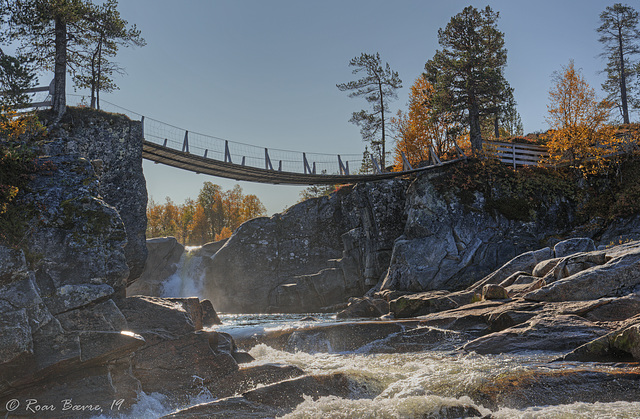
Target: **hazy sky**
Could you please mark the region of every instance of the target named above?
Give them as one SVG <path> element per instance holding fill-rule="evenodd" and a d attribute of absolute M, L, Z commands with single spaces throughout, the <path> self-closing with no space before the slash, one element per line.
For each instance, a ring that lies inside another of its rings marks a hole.
<path fill-rule="evenodd" d="M 470 4 L 481 9 L 488 4 L 501 15 L 497 25 L 504 34 L 508 57 L 506 77 L 514 89 L 525 132 L 546 130 L 545 114 L 552 73 L 573 59 L 591 85 L 601 94 L 603 60 L 597 56 L 602 50 L 595 30 L 599 23 L 599 15 L 611 2 L 591 0 L 509 0 L 484 2 L 448 0 L 436 1 L 316 0 L 227 0 L 120 0 L 119 9 L 123 17 L 138 26 L 148 45 L 142 48 L 124 49 L 117 58 L 128 74 L 116 80 L 122 90 L 101 97 L 139 113 L 192 131 L 265 147 L 324 153 L 361 153 L 364 147 L 358 127 L 348 123 L 351 113 L 367 106 L 363 99 L 350 98 L 334 85 L 354 79 L 348 61 L 363 52 L 380 53 L 382 60 L 398 71 L 404 86 L 391 109 L 406 109 L 409 88 L 438 48 L 437 33 L 457 13 Z M 159 202 L 169 195 L 176 203 L 196 197 L 204 181 L 212 181 L 228 189 L 238 182 L 195 174 L 145 161 L 144 168 L 149 195 Z M 245 193 L 255 193 L 267 207 L 269 214 L 280 211 L 298 200 L 301 187 L 240 183 Z"/>

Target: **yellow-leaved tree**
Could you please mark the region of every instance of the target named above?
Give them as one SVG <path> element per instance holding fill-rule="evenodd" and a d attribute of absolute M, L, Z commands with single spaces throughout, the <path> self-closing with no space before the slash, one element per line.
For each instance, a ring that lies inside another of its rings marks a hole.
<path fill-rule="evenodd" d="M 554 164 L 565 163 L 572 165 L 579 165 L 583 168 L 587 168 L 591 172 L 598 171 L 605 157 L 616 153 L 618 141 L 615 136 L 615 129 L 606 123 L 609 119 L 613 104 L 606 100 L 598 100 L 594 89 L 589 86 L 579 70 L 575 69 L 574 62 L 570 60 L 570 64 L 554 75 L 554 85 L 549 93 L 549 100 L 547 121 L 551 127 L 548 145 L 551 160 Z"/>
<path fill-rule="evenodd" d="M 438 114 L 431 105 L 434 92 L 434 87 L 423 77 L 418 77 L 411 88 L 407 113 L 399 111 L 397 117 L 390 119 L 397 134 L 397 140 L 394 153 L 394 162 L 397 170 L 402 170 L 403 164 L 402 153 L 404 153 L 409 163 L 414 167 L 422 162 L 428 161 L 430 157 L 430 146 L 432 146 L 439 157 L 454 148 L 454 142 L 448 138 L 447 133 L 452 125 L 449 121 L 448 115 Z"/>

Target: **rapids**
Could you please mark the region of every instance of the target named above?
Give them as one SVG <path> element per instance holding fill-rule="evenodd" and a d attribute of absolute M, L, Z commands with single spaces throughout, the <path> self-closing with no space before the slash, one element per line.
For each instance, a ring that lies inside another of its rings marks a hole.
<path fill-rule="evenodd" d="M 400 353 L 386 353 L 370 343 L 353 351 L 335 352 L 329 343 L 318 342 L 310 349 L 289 352 L 276 349 L 258 340 L 256 345 L 244 348 L 256 359 L 242 367 L 273 363 L 295 365 L 308 374 L 344 373 L 356 384 L 349 398 L 330 396 L 314 400 L 309 397 L 283 418 L 426 418 L 465 417 L 469 409 L 488 418 L 640 418 L 640 402 L 577 402 L 569 404 L 538 403 L 526 408 L 516 409 L 499 406 L 491 410 L 478 399 L 478 388 L 492 384 L 498 378 L 511 374 L 523 376 L 530 373 L 577 369 L 589 364 L 551 363 L 561 354 L 545 352 L 520 354 L 482 355 L 458 351 L 459 343 L 453 338 L 434 349 Z M 223 325 L 213 326 L 212 330 L 229 333 L 238 341 L 246 341 L 249 336 L 262 336 L 278 332 L 340 322 L 331 314 L 310 313 L 306 314 L 220 314 Z M 196 248 L 185 252 L 176 273 L 164 285 L 164 297 L 202 296 L 204 276 L 198 256 L 193 252 Z M 150 395 L 142 394 L 128 418 L 156 418 L 176 411 L 177 406 L 168 406 L 163 395 L 154 393 Z M 215 400 L 203 385 L 202 391 L 181 409 Z M 616 368 L 601 365 L 597 368 Z M 196 386 L 198 377 L 193 377 Z"/>

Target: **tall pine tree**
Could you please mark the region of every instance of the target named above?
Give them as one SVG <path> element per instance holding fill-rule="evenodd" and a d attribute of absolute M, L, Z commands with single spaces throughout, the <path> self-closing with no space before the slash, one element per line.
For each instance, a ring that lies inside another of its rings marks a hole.
<path fill-rule="evenodd" d="M 609 93 L 608 99 L 618 104 L 624 124 L 629 124 L 629 109 L 640 109 L 640 98 L 635 98 L 633 94 L 637 88 L 633 82 L 639 78 L 640 64 L 632 57 L 640 53 L 640 42 L 639 13 L 631 7 L 618 3 L 608 7 L 600 15 L 601 25 L 597 30 L 601 35 L 599 40 L 604 46 L 603 56 L 607 58 L 607 65 L 605 71 L 607 75 L 607 79 L 601 88 Z"/>
<path fill-rule="evenodd" d="M 507 99 L 509 91 L 503 72 L 507 58 L 507 52 L 504 46 L 504 34 L 497 29 L 496 23 L 500 13 L 495 12 L 488 6 L 482 11 L 469 6 L 452 18 L 445 28 L 438 31 L 438 39 L 442 50 L 438 50 L 432 59 L 425 64 L 425 77 L 435 88 L 433 103 L 434 109 L 451 112 L 460 122 L 468 125 L 472 149 L 474 153 L 482 150 L 481 116 L 497 115 L 497 105 Z"/>
<path fill-rule="evenodd" d="M 371 150 L 380 162 L 382 168 L 386 167 L 386 157 L 387 119 L 390 115 L 389 104 L 390 100 L 397 98 L 396 90 L 402 87 L 402 82 L 397 72 L 392 71 L 388 63 L 383 67 L 379 53 L 372 55 L 364 53 L 350 61 L 349 66 L 354 67 L 353 74 L 364 73 L 364 76 L 360 79 L 346 83 L 337 84 L 338 89 L 342 91 L 351 91 L 348 97 L 358 97 L 362 96 L 373 106 L 371 111 L 362 110 L 352 114 L 351 122 L 360 126 L 363 139 L 371 144 Z"/>

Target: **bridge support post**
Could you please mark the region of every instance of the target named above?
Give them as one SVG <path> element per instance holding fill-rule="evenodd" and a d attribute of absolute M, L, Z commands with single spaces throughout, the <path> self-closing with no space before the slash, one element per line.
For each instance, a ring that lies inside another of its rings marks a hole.
<path fill-rule="evenodd" d="M 349 175 L 349 171 L 348 162 L 347 160 L 346 165 L 344 165 L 341 159 L 341 157 L 339 154 L 338 156 L 339 170 L 339 174 L 342 175 Z"/>
<path fill-rule="evenodd" d="M 167 147 L 167 145 L 168 139 L 165 138 L 163 143 L 163 147 Z"/>
<path fill-rule="evenodd" d="M 185 152 L 189 153 L 188 135 L 188 131 L 189 130 L 185 131 L 184 141 L 183 142 L 182 151 Z"/>
<path fill-rule="evenodd" d="M 202 157 L 207 158 L 208 150 L 209 149 L 205 149 L 204 154 L 204 156 Z"/>
<path fill-rule="evenodd" d="M 435 151 L 432 145 L 429 145 L 430 156 L 431 158 L 432 164 L 440 164 L 441 162 L 441 161 L 435 152 Z"/>
<path fill-rule="evenodd" d="M 303 153 L 303 158 L 304 174 L 311 174 L 312 172 L 312 171 L 306 156 L 306 153 Z"/>
<path fill-rule="evenodd" d="M 401 153 L 403 164 L 403 171 L 413 170 L 411 169 L 413 169 L 411 165 L 408 161 L 404 152 L 402 150 Z"/>
<path fill-rule="evenodd" d="M 231 156 L 229 149 L 228 141 L 225 141 L 225 149 L 224 162 L 227 163 L 232 163 Z"/>
<path fill-rule="evenodd" d="M 282 169 L 282 160 L 280 160 L 279 163 L 278 167 L 278 171 L 280 171 L 281 173 Z"/>
<path fill-rule="evenodd" d="M 245 166 L 246 160 L 246 156 L 243 156 L 242 159 L 241 165 L 244 166 Z"/>
<path fill-rule="evenodd" d="M 145 117 L 143 116 L 141 116 L 141 120 L 142 136 L 143 140 L 145 136 L 144 131 L 144 127 Z"/>
<path fill-rule="evenodd" d="M 372 155 L 373 170 L 375 175 L 376 174 L 381 174 L 382 172 L 377 160 Z"/>
<path fill-rule="evenodd" d="M 312 172 L 315 176 L 316 172 L 316 162 L 313 162 L 313 167 Z"/>
<path fill-rule="evenodd" d="M 266 147 L 265 149 L 265 168 L 268 170 L 273 170 L 273 167 L 268 153 L 268 149 Z"/>

